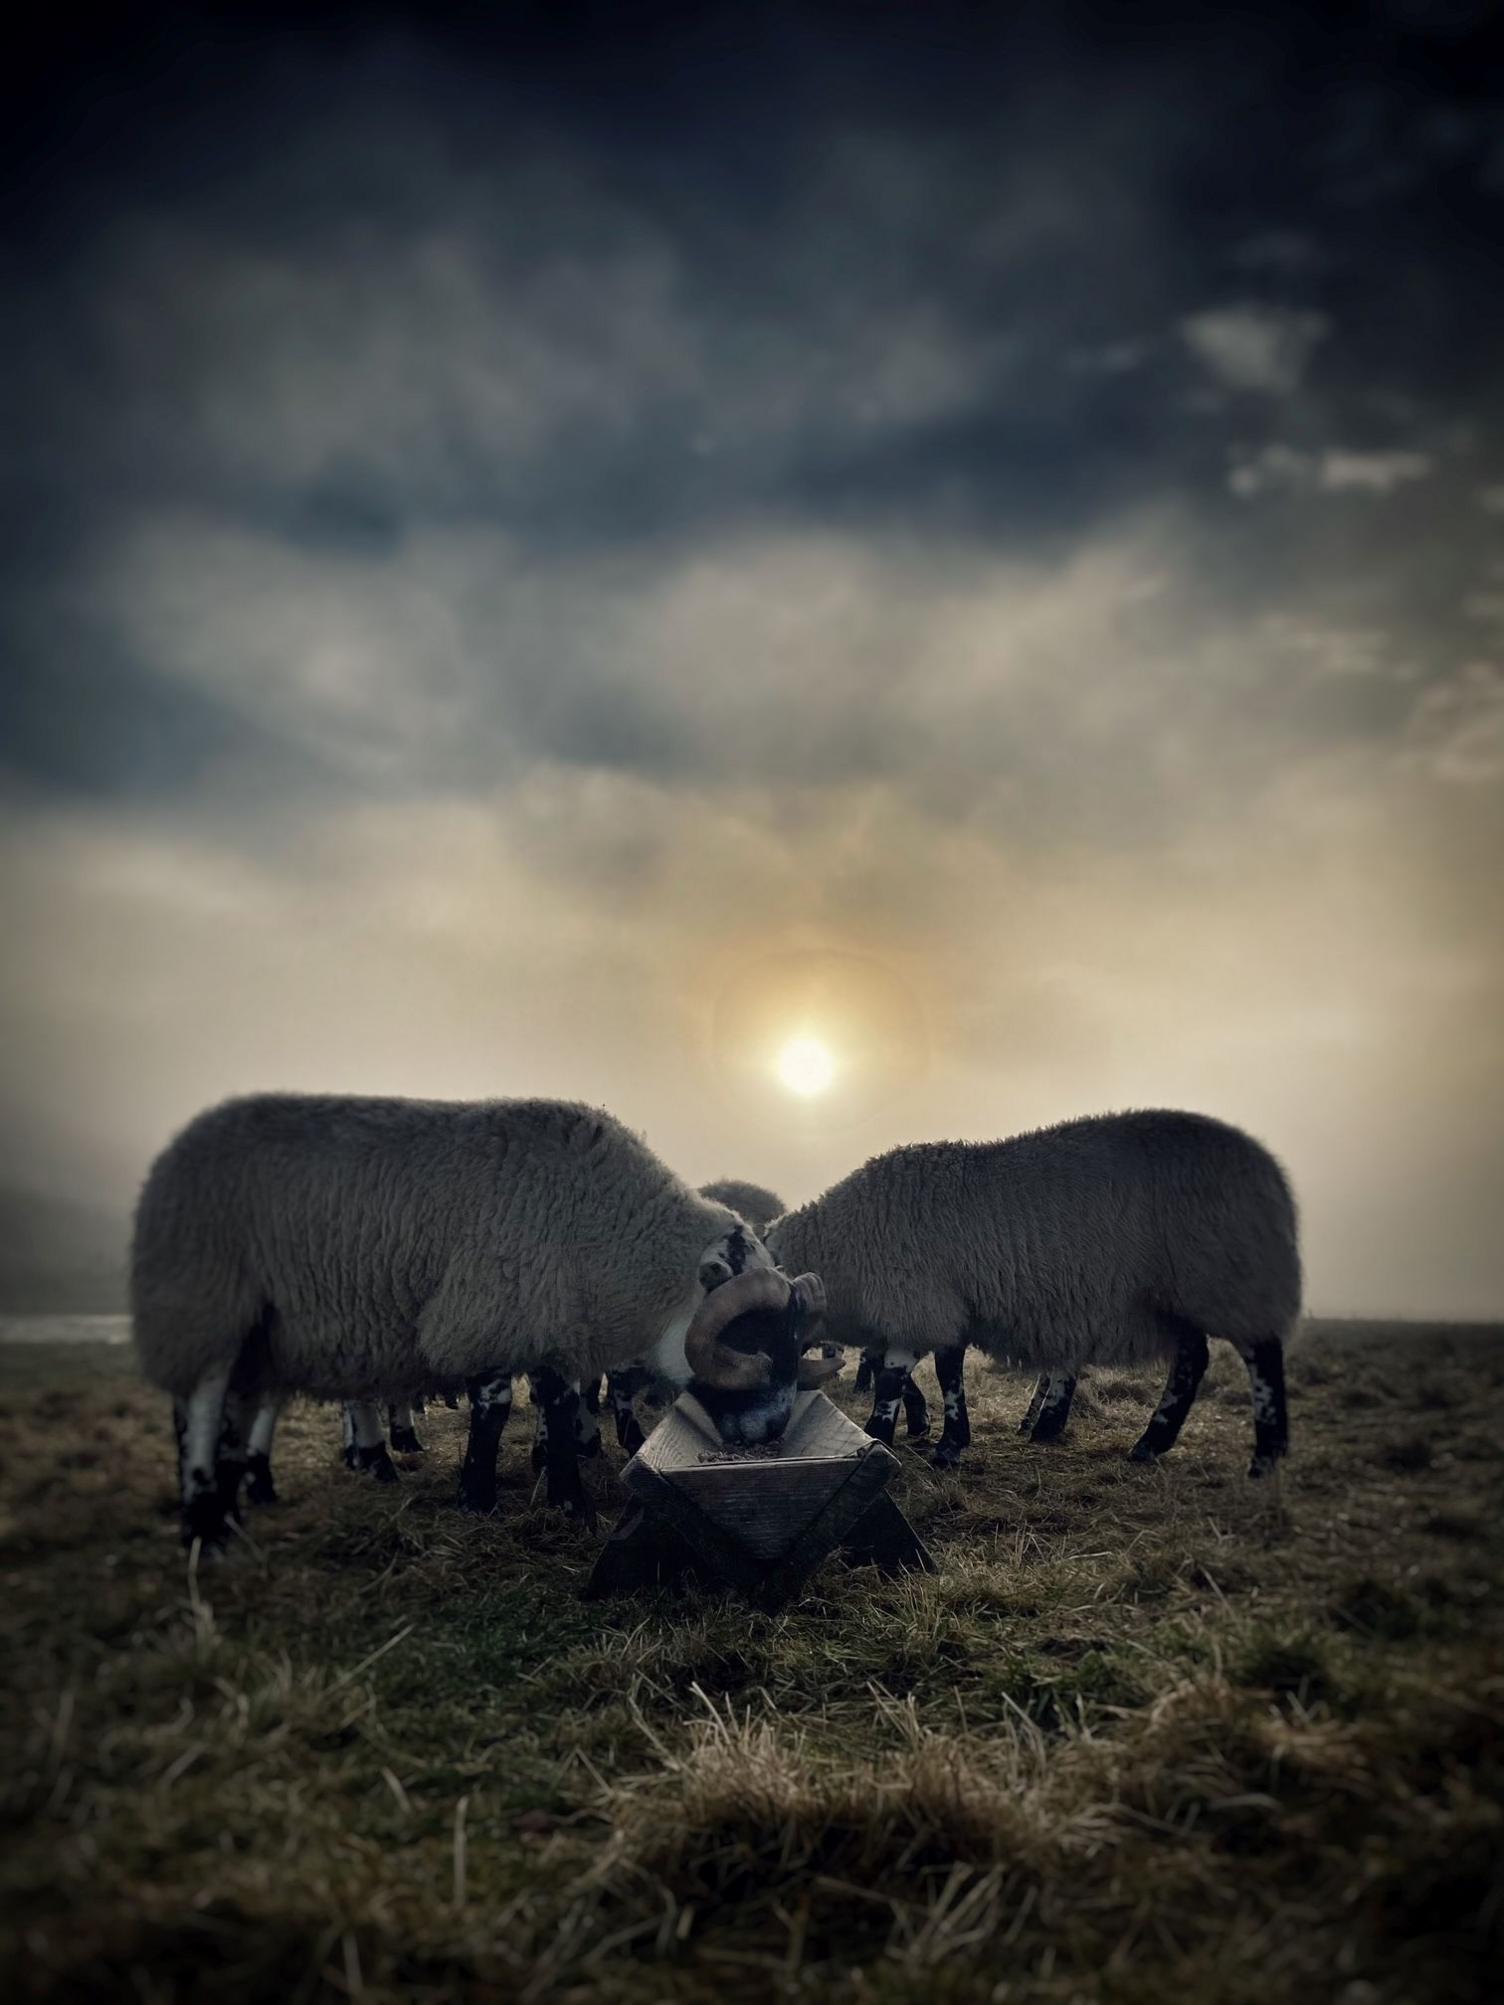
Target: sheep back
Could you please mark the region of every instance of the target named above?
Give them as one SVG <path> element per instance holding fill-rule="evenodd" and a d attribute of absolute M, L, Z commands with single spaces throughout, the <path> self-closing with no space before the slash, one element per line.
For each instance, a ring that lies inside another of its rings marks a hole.
<path fill-rule="evenodd" d="M 700 1186 L 700 1196 L 729 1207 L 761 1234 L 769 1222 L 785 1210 L 782 1199 L 770 1190 L 752 1182 L 736 1179 L 723 1179 Z"/>
<path fill-rule="evenodd" d="M 965 1339 L 1026 1364 L 1135 1362 L 1170 1348 L 1167 1315 L 1233 1341 L 1285 1334 L 1298 1315 L 1301 1285 L 1295 1207 L 1284 1173 L 1266 1149 L 1236 1128 L 1202 1115 L 1150 1111 L 1081 1119 L 995 1143 L 942 1142 L 904 1146 L 873 1159 L 811 1204 L 772 1222 L 768 1242 L 785 1269 L 812 1267 L 825 1279 L 831 1334 L 846 1343 L 872 1336 L 925 1351 Z"/>
<path fill-rule="evenodd" d="M 520 1371 L 547 1360 L 587 1375 L 636 1354 L 692 1299 L 700 1252 L 731 1223 L 727 1210 L 698 1197 L 611 1115 L 579 1104 L 537 1100 L 453 1103 L 269 1094 L 230 1102 L 196 1118 L 151 1168 L 137 1211 L 131 1272 L 136 1345 L 147 1377 L 180 1395 L 252 1337 L 259 1348 L 258 1379 L 333 1398 L 374 1389 L 389 1397 L 501 1365 Z"/>

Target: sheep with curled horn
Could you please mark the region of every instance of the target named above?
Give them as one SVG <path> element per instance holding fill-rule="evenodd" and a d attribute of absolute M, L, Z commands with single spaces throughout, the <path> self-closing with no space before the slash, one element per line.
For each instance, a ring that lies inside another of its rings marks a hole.
<path fill-rule="evenodd" d="M 174 1397 L 185 1539 L 221 1544 L 237 1501 L 245 1420 L 288 1392 L 367 1402 L 408 1396 L 461 1379 L 471 1394 L 470 1440 L 461 1479 L 461 1500 L 472 1509 L 493 1509 L 500 1395 L 518 1370 L 554 1387 L 561 1421 L 549 1470 L 550 1501 L 588 1514 L 575 1456 L 568 1384 L 637 1357 L 675 1386 L 692 1383 L 710 1411 L 724 1398 L 738 1439 L 760 1425 L 774 1438 L 785 1403 L 770 1349 L 745 1350 L 727 1338 L 742 1309 L 800 1326 L 817 1291 L 779 1276 L 764 1246 L 730 1210 L 699 1197 L 611 1115 L 579 1104 L 540 1100 L 447 1103 L 333 1096 L 263 1095 L 229 1102 L 194 1119 L 152 1165 L 136 1210 L 131 1285 L 134 1339 L 144 1375 Z"/>
<path fill-rule="evenodd" d="M 645 1438 L 635 1410 L 636 1397 L 647 1391 L 654 1400 L 660 1388 L 653 1387 L 652 1375 L 640 1362 L 615 1369 L 607 1376 L 605 1397 L 611 1412 L 619 1445 L 630 1455 L 642 1447 Z M 786 1210 L 783 1201 L 774 1191 L 747 1180 L 727 1178 L 700 1185 L 700 1196 L 731 1208 L 760 1236 L 770 1219 Z M 541 1466 L 546 1444 L 547 1425 L 545 1412 L 540 1407 L 540 1425 L 533 1451 L 534 1466 Z M 580 1443 L 580 1453 L 591 1456 L 599 1451 L 599 1435 L 590 1441 L 588 1437 Z M 582 1405 L 589 1406 L 588 1388 Z"/>
<path fill-rule="evenodd" d="M 1152 1111 L 1088 1117 L 993 1143 L 945 1142 L 908 1145 L 877 1156 L 816 1200 L 771 1222 L 765 1239 L 781 1265 L 817 1265 L 826 1289 L 830 1335 L 881 1356 L 868 1433 L 890 1443 L 906 1376 L 920 1356 L 932 1352 L 945 1401 L 945 1428 L 932 1460 L 953 1467 L 971 1440 L 962 1375 L 967 1343 L 1042 1374 L 1025 1428 L 1035 1443 L 1059 1438 L 1082 1365 L 1170 1361 L 1165 1392 L 1131 1456 L 1150 1461 L 1173 1448 L 1207 1366 L 1209 1335 L 1231 1342 L 1247 1365 L 1253 1393 L 1254 1451 L 1249 1475 L 1266 1476 L 1288 1449 L 1282 1346 L 1299 1318 L 1301 1278 L 1295 1203 L 1281 1167 L 1263 1146 L 1235 1127 L 1192 1112 Z"/>
<path fill-rule="evenodd" d="M 661 1400 L 664 1388 L 642 1364 L 635 1363 L 613 1368 L 603 1381 L 569 1381 L 563 1396 L 573 1396 L 573 1430 L 576 1456 L 586 1460 L 600 1456 L 602 1399 L 610 1410 L 618 1443 L 629 1456 L 638 1451 L 645 1438 L 634 1404 L 640 1395 L 648 1392 L 650 1403 Z M 379 1402 L 346 1400 L 341 1412 L 344 1465 L 383 1485 L 397 1482 L 398 1475 L 392 1456 L 425 1453 L 414 1424 L 423 1402 L 388 1401 L 385 1430 Z M 723 1179 L 699 1187 L 702 1196 L 731 1208 L 759 1234 L 769 1219 L 786 1209 L 782 1199 L 768 1188 L 740 1179 Z M 256 1446 L 246 1451 L 247 1499 L 254 1504 L 277 1501 L 269 1456 L 277 1412 L 255 1416 Z M 548 1380 L 529 1388 L 536 1421 L 530 1459 L 535 1472 L 548 1469 L 551 1408 L 557 1403 Z M 509 1387 L 494 1397 L 491 1419 L 499 1441 L 509 1417 L 516 1389 Z M 823 1346 L 823 1355 L 837 1355 L 836 1346 Z"/>

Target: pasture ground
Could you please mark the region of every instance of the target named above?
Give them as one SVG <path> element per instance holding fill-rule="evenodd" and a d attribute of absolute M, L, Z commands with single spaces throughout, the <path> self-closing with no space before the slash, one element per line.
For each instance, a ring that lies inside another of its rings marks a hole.
<path fill-rule="evenodd" d="M 1152 1375 L 1099 1374 L 1061 1447 L 1036 1450 L 1014 1435 L 1028 1386 L 972 1365 L 974 1449 L 959 1481 L 908 1456 L 898 1495 L 944 1571 L 891 1583 L 828 1563 L 801 1606 L 771 1619 L 715 1596 L 582 1604 L 595 1542 L 532 1504 L 526 1427 L 513 1420 L 498 1518 L 468 1521 L 451 1508 L 464 1414 L 429 1413 L 429 1454 L 390 1492 L 344 1473 L 331 1411 L 295 1410 L 280 1437 L 283 1505 L 250 1520 L 251 1542 L 193 1579 L 176 1545 L 167 1415 L 120 1350 L 0 1348 L 0 1636 L 4 1652 L 1 1987 L 9 1999 L 177 2001 L 663 2001 L 809 1998 L 867 2005 L 1183 2000 L 1400 2005 L 1493 1998 L 1504 1961 L 1504 1333 L 1317 1323 L 1291 1353 L 1294 1458 L 1277 1486 L 1248 1485 L 1249 1401 L 1241 1366 L 1222 1346 L 1179 1450 L 1159 1469 L 1123 1459 L 1159 1389 Z M 608 1517 L 614 1447 L 591 1477 Z"/>

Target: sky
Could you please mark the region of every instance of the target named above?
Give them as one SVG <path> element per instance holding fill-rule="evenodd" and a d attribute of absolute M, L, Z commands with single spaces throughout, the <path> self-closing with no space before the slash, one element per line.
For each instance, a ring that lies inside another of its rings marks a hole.
<path fill-rule="evenodd" d="M 797 1202 L 897 1141 L 1001 1135 L 1090 1111 L 1184 1105 L 1240 1122 L 1281 1156 L 1300 1197 L 1311 1306 L 1326 1313 L 1504 1314 L 1504 53 L 1498 8 L 1457 0 L 1392 0 L 1334 11 L 1042 8 L 512 6 L 485 14 L 123 11 L 100 41 L 66 23 L 7 77 L 0 204 L 0 844 L 0 1112 L 5 1180 L 126 1206 L 153 1152 L 202 1104 L 264 1087 L 468 1097 L 552 1093 L 608 1105 L 688 1178 L 751 1176 Z M 824 1043 L 831 1089 L 801 1100 L 776 1075 L 792 1037 Z"/>

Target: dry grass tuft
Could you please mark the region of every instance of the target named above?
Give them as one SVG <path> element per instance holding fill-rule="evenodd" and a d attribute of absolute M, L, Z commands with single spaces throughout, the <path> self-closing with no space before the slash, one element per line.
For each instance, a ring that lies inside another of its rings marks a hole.
<path fill-rule="evenodd" d="M 1318 1326 L 1291 1353 L 1296 1455 L 1277 1484 L 1247 1485 L 1248 1388 L 1238 1359 L 1220 1351 L 1176 1455 L 1148 1469 L 1124 1459 L 1160 1389 L 1158 1372 L 1100 1374 L 1061 1445 L 1035 1450 L 1015 1437 L 1028 1380 L 976 1373 L 972 1464 L 958 1482 L 905 1453 L 902 1498 L 944 1568 L 936 1578 L 890 1581 L 828 1565 L 800 1605 L 770 1619 L 713 1594 L 587 1607 L 577 1598 L 595 1547 L 536 1505 L 523 1428 L 506 1444 L 501 1514 L 478 1524 L 450 1508 L 463 1417 L 429 1415 L 430 1454 L 390 1493 L 344 1475 L 329 1412 L 294 1413 L 281 1463 L 286 1504 L 251 1521 L 241 1550 L 192 1577 L 175 1547 L 166 1419 L 119 1352 L 0 1353 L 0 1607 L 10 1705 L 0 1719 L 6 1996 L 49 2001 L 455 2000 L 564 1999 L 580 2005 L 807 1995 L 850 2005 L 1019 2005 L 1265 1997 L 1413 2005 L 1489 1996 L 1504 1912 L 1504 1672 L 1498 1472 L 1504 1351 L 1482 1334 Z M 588 1477 L 610 1508 L 609 1465 Z"/>

